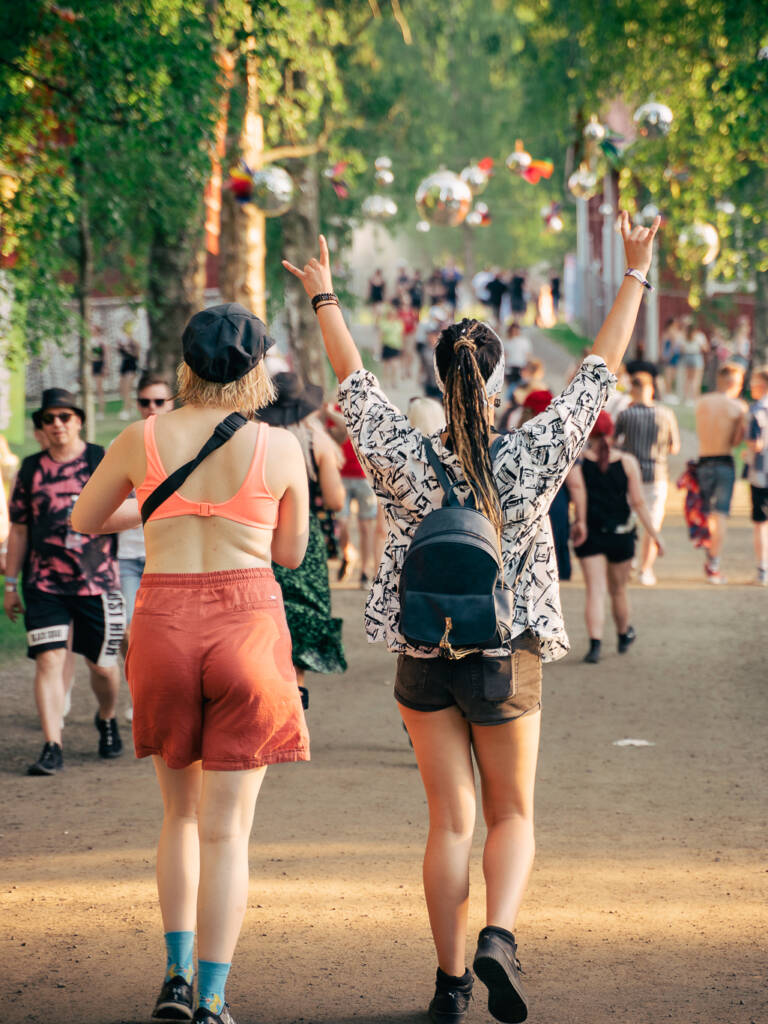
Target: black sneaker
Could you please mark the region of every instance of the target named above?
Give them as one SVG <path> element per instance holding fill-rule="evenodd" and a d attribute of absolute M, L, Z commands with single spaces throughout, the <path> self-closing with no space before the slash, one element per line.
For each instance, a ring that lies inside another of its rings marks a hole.
<path fill-rule="evenodd" d="M 106 759 L 113 759 L 121 756 L 123 750 L 123 746 L 118 727 L 117 719 L 113 718 L 106 720 L 102 719 L 97 712 L 94 719 L 94 722 L 99 731 L 100 735 L 98 749 L 99 756 Z"/>
<path fill-rule="evenodd" d="M 478 945 L 473 964 L 474 973 L 489 989 L 488 1010 L 495 1019 L 506 1024 L 517 1024 L 526 1020 L 528 1013 L 526 996 L 520 977 L 522 969 L 516 955 L 517 945 L 511 932 L 495 927 L 485 927 L 479 934 Z"/>
<path fill-rule="evenodd" d="M 300 694 L 301 702 L 303 710 L 308 710 L 309 704 L 309 692 L 308 688 L 303 686 L 298 687 Z"/>
<path fill-rule="evenodd" d="M 590 639 L 590 649 L 583 659 L 583 663 L 594 664 L 599 664 L 601 652 L 601 640 Z"/>
<path fill-rule="evenodd" d="M 618 653 L 622 654 L 626 652 L 635 640 L 637 635 L 633 627 L 629 626 L 626 633 L 618 635 Z"/>
<path fill-rule="evenodd" d="M 192 987 L 182 976 L 175 976 L 164 981 L 153 1012 L 151 1020 L 179 1020 L 188 1021 L 193 1017 L 193 992 Z"/>
<path fill-rule="evenodd" d="M 29 766 L 26 773 L 31 776 L 49 776 L 54 774 L 63 768 L 63 755 L 61 745 L 51 742 L 46 742 L 43 747 L 40 755 L 35 763 Z"/>
<path fill-rule="evenodd" d="M 465 1021 L 471 998 L 474 980 L 471 973 L 467 970 L 460 984 L 450 984 L 442 971 L 438 968 L 435 995 L 429 1005 L 428 1010 L 429 1019 L 435 1024 L 461 1024 Z"/>
<path fill-rule="evenodd" d="M 193 1024 L 236 1024 L 230 1012 L 229 1004 L 225 1003 L 223 1008 L 221 1014 L 217 1014 L 210 1010 L 204 1007 L 199 1007 L 196 1011 L 193 1018 Z"/>

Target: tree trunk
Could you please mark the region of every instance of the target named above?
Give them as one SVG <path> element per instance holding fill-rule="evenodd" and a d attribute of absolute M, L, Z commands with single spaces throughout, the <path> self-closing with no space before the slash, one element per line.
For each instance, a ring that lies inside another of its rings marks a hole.
<path fill-rule="evenodd" d="M 79 159 L 74 162 L 75 186 L 79 200 L 77 271 L 75 293 L 79 317 L 78 332 L 78 345 L 80 398 L 85 415 L 85 440 L 93 443 L 95 436 L 95 408 L 93 384 L 91 369 L 91 344 L 90 329 L 91 321 L 90 302 L 93 274 L 93 256 L 88 205 L 85 195 L 84 168 Z"/>
<path fill-rule="evenodd" d="M 311 254 L 316 251 L 319 222 L 319 193 L 316 160 L 312 157 L 284 161 L 284 166 L 293 177 L 296 187 L 296 200 L 291 209 L 282 216 L 283 257 L 295 265 L 302 266 Z M 306 382 L 326 387 L 326 365 L 323 345 L 316 318 L 300 281 L 292 275 L 285 275 L 285 300 L 290 348 L 298 371 Z"/>
<path fill-rule="evenodd" d="M 226 190 L 222 200 L 219 269 L 220 290 L 224 301 L 240 303 L 265 321 L 266 315 L 265 259 L 266 255 L 264 214 L 251 203 L 237 204 L 230 190 Z M 252 171 L 261 167 L 263 153 L 263 122 L 259 113 L 258 96 L 257 58 L 251 51 L 247 58 L 246 93 L 246 110 L 239 137 L 239 154 Z"/>
<path fill-rule="evenodd" d="M 755 275 L 756 282 L 753 345 L 753 361 L 754 365 L 767 363 L 768 359 L 768 271 L 757 271 Z"/>
<path fill-rule="evenodd" d="M 172 387 L 176 368 L 180 358 L 182 333 L 190 317 L 204 307 L 205 267 L 206 263 L 202 222 L 192 231 L 187 227 L 170 236 L 161 223 L 154 223 L 149 258 L 147 293 L 147 310 L 150 332 L 150 346 L 148 362 L 151 369 L 166 376 Z"/>

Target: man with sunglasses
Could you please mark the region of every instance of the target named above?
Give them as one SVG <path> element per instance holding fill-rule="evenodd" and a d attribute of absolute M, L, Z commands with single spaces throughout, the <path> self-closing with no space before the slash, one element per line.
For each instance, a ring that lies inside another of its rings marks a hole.
<path fill-rule="evenodd" d="M 655 402 L 655 384 L 659 369 L 654 363 L 642 360 L 628 362 L 626 368 L 630 378 L 630 404 L 617 416 L 615 432 L 619 446 L 638 460 L 641 469 L 643 493 L 653 528 L 660 533 L 664 518 L 668 486 L 668 457 L 680 451 L 680 440 L 677 420 L 672 410 Z M 650 535 L 645 530 L 641 545 L 637 580 L 642 586 L 653 586 L 657 582 L 653 567 L 659 550 Z"/>
<path fill-rule="evenodd" d="M 118 539 L 118 557 L 120 573 L 120 585 L 125 603 L 126 615 L 126 627 L 121 646 L 123 658 L 127 652 L 130 626 L 133 615 L 136 597 L 144 570 L 146 558 L 146 553 L 142 525 L 120 532 Z M 174 405 L 171 390 L 167 382 L 163 377 L 145 373 L 139 381 L 137 392 L 137 404 L 140 416 L 144 421 L 153 415 L 158 415 L 172 410 Z M 126 712 L 126 718 L 131 722 L 133 717 L 133 709 L 130 705 Z"/>
<path fill-rule="evenodd" d="M 85 656 L 90 673 L 91 685 L 98 702 L 99 756 L 113 759 L 123 752 L 115 714 L 119 682 L 117 656 L 124 630 L 124 603 L 119 587 L 115 534 L 91 535 L 73 531 L 70 520 L 72 506 L 105 453 L 102 447 L 85 443 L 80 436 L 85 416 L 70 393 L 58 387 L 44 391 L 40 409 L 33 413 L 33 423 L 44 434 L 46 449 L 23 460 L 10 501 L 11 530 L 6 563 L 4 610 L 13 622 L 22 613 L 27 630 L 28 656 L 35 660 L 35 697 L 45 742 L 38 760 L 28 768 L 28 775 L 52 775 L 62 768 L 62 718 L 65 698 L 64 671 L 70 631 L 73 650 Z M 23 569 L 23 603 L 20 595 L 18 576 Z"/>

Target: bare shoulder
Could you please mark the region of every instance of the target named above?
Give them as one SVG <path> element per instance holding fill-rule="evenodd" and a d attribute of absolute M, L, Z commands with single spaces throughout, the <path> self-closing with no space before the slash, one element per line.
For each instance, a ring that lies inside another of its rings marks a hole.
<path fill-rule="evenodd" d="M 638 460 L 635 456 L 627 452 L 620 452 L 620 458 L 623 467 L 627 475 L 639 473 L 640 469 Z"/>

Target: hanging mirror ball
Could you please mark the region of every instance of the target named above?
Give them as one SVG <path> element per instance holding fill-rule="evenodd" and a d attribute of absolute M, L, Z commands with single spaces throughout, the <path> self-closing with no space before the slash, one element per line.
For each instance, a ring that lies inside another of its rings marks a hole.
<path fill-rule="evenodd" d="M 656 139 L 664 137 L 668 134 L 673 121 L 673 115 L 671 110 L 667 105 L 651 101 L 642 105 L 634 112 L 633 119 L 640 135 L 645 138 Z"/>
<path fill-rule="evenodd" d="M 583 164 L 571 174 L 568 180 L 568 188 L 572 195 L 578 199 L 589 200 L 598 192 L 598 179 L 596 174 L 590 170 L 587 165 Z"/>
<path fill-rule="evenodd" d="M 532 161 L 531 154 L 523 150 L 515 150 L 507 156 L 505 163 L 507 168 L 513 173 L 522 174 L 530 165 Z"/>
<path fill-rule="evenodd" d="M 378 221 L 388 221 L 395 217 L 398 211 L 397 204 L 390 198 L 377 195 L 373 195 L 366 198 L 363 202 L 361 207 L 363 215 L 368 219 Z"/>
<path fill-rule="evenodd" d="M 374 166 L 377 171 L 386 170 L 391 170 L 392 166 L 392 161 L 389 157 L 383 156 L 379 156 L 374 162 Z"/>
<path fill-rule="evenodd" d="M 475 210 L 471 210 L 466 216 L 464 223 L 471 227 L 477 227 L 482 225 L 483 218 L 481 213 Z"/>
<path fill-rule="evenodd" d="M 489 208 L 487 204 L 483 202 L 479 202 L 475 204 L 474 209 L 477 212 L 483 217 L 487 216 L 489 213 Z"/>
<path fill-rule="evenodd" d="M 472 203 L 472 193 L 468 185 L 456 174 L 447 170 L 441 170 L 424 178 L 418 187 L 415 198 L 421 217 L 434 225 L 456 226 L 464 220 Z"/>
<path fill-rule="evenodd" d="M 430 231 L 430 223 L 424 220 L 419 220 L 416 224 L 416 230 L 421 233 L 426 233 Z"/>
<path fill-rule="evenodd" d="M 376 171 L 374 176 L 374 180 L 377 186 L 384 187 L 390 186 L 394 181 L 394 175 L 391 170 L 384 168 Z"/>
<path fill-rule="evenodd" d="M 725 199 L 716 202 L 715 206 L 718 211 L 728 216 L 732 216 L 736 211 L 736 206 L 732 201 Z"/>
<path fill-rule="evenodd" d="M 251 202 L 268 217 L 276 217 L 285 213 L 291 206 L 294 198 L 295 188 L 291 176 L 282 168 L 273 165 L 269 165 L 264 168 L 255 171 L 252 175 L 253 186 Z"/>
<path fill-rule="evenodd" d="M 600 142 L 605 138 L 606 130 L 604 126 L 600 123 L 595 115 L 593 115 L 583 129 L 583 135 L 586 140 L 593 142 Z"/>
<path fill-rule="evenodd" d="M 550 218 L 547 223 L 548 229 L 555 233 L 558 233 L 562 231 L 564 226 L 562 219 L 559 215 L 555 215 Z"/>
<path fill-rule="evenodd" d="M 475 164 L 471 164 L 464 168 L 460 173 L 461 180 L 467 184 L 472 192 L 473 196 L 478 196 L 483 192 L 488 183 L 488 175 L 482 168 Z"/>
<path fill-rule="evenodd" d="M 640 223 L 645 224 L 651 224 L 653 221 L 660 213 L 659 208 L 654 203 L 650 203 L 645 205 L 640 212 Z"/>
<path fill-rule="evenodd" d="M 614 212 L 613 206 L 609 202 L 601 203 L 598 209 L 599 214 L 604 217 L 612 217 Z"/>
<path fill-rule="evenodd" d="M 679 236 L 678 241 L 680 248 L 684 253 L 701 262 L 704 266 L 711 264 L 716 258 L 720 249 L 720 241 L 718 232 L 714 225 L 706 222 L 695 222 L 694 224 L 683 230 Z"/>

